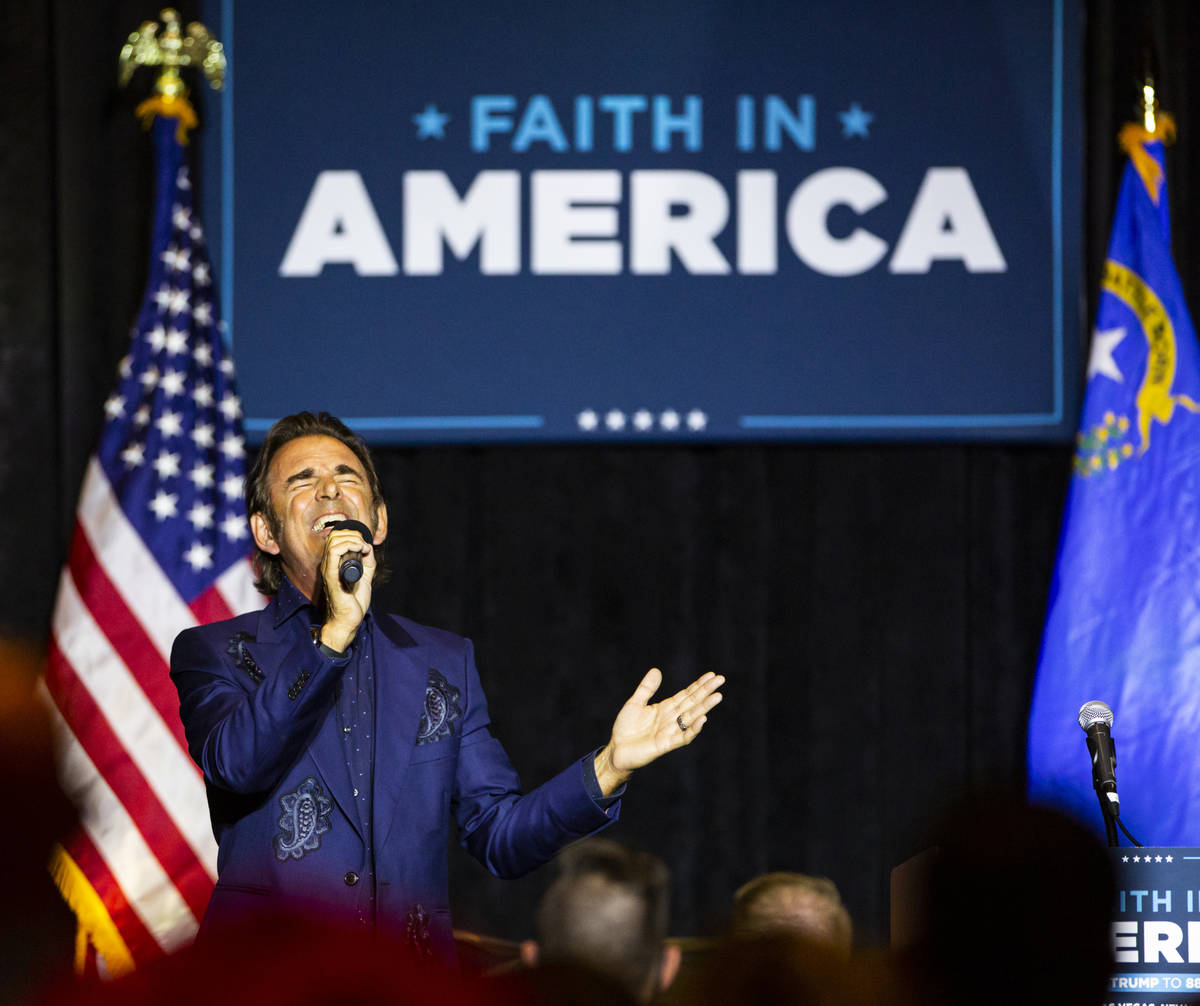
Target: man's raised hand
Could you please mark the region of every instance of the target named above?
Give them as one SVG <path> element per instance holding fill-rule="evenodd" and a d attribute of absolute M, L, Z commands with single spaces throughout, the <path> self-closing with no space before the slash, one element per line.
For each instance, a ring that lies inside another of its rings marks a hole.
<path fill-rule="evenodd" d="M 608 796 L 623 783 L 634 770 L 648 764 L 668 752 L 691 743 L 700 732 L 707 721 L 707 714 L 723 699 L 718 689 L 725 681 L 725 677 L 709 671 L 675 694 L 657 703 L 649 702 L 663 682 L 660 669 L 651 668 L 617 715 L 609 742 L 595 757 L 595 770 L 602 792 Z"/>

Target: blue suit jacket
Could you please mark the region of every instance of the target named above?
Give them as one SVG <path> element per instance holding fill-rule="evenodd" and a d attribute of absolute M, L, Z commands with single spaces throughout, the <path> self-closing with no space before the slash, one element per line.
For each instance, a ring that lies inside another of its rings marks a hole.
<path fill-rule="evenodd" d="M 350 659 L 333 660 L 313 644 L 305 599 L 288 581 L 264 610 L 180 633 L 170 659 L 190 753 L 204 773 L 213 828 L 219 846 L 218 879 L 201 932 L 261 910 L 306 909 L 326 921 L 363 921 L 369 906 L 369 863 L 335 711 L 338 683 Z M 363 623 L 374 651 L 376 728 L 373 816 L 376 889 L 375 921 L 381 929 L 417 941 L 439 957 L 453 958 L 446 857 L 451 817 L 457 822 L 459 841 L 494 875 L 517 876 L 550 859 L 563 845 L 597 831 L 617 818 L 619 803 L 604 809 L 589 795 L 584 764 L 579 761 L 525 796 L 501 744 L 490 734 L 488 713 L 469 640 L 395 616 L 371 616 Z"/>

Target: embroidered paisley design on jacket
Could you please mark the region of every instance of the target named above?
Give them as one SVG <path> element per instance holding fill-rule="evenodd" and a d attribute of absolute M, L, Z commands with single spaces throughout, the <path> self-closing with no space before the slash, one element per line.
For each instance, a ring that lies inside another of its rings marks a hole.
<path fill-rule="evenodd" d="M 320 836 L 331 830 L 330 817 L 332 802 L 314 777 L 307 777 L 294 792 L 285 794 L 280 799 L 282 814 L 278 822 L 280 830 L 271 841 L 278 860 L 299 859 L 320 847 Z"/>
<path fill-rule="evenodd" d="M 436 669 L 430 668 L 423 713 L 420 722 L 416 745 L 428 744 L 453 735 L 453 724 L 461 717 L 460 690 L 455 687 Z"/>

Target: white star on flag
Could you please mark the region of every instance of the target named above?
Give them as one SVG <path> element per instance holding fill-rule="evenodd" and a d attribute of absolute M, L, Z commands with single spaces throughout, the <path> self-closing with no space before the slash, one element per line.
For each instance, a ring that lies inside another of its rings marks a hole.
<path fill-rule="evenodd" d="M 154 424 L 167 439 L 180 435 L 182 431 L 182 417 L 180 413 L 167 411 L 162 414 Z"/>
<path fill-rule="evenodd" d="M 164 310 L 169 306 L 171 295 L 171 289 L 164 283 L 154 295 L 154 301 L 160 309 Z"/>
<path fill-rule="evenodd" d="M 173 397 L 182 393 L 184 389 L 185 379 L 185 374 L 181 372 L 173 370 L 167 370 L 160 379 L 159 386 L 167 397 Z"/>
<path fill-rule="evenodd" d="M 153 464 L 161 480 L 178 476 L 180 469 L 179 461 L 181 455 L 162 450 Z"/>
<path fill-rule="evenodd" d="M 107 418 L 116 418 L 124 415 L 125 400 L 122 396 L 114 394 L 107 399 L 104 407 Z"/>
<path fill-rule="evenodd" d="M 210 303 L 206 302 L 202 302 L 193 309 L 192 316 L 196 323 L 202 325 L 210 325 L 212 321 L 212 308 Z"/>
<path fill-rule="evenodd" d="M 1098 374 L 1123 384 L 1123 376 L 1113 357 L 1113 352 L 1127 334 L 1125 327 L 1107 330 L 1098 330 L 1094 332 L 1087 374 L 1087 380 Z"/>
<path fill-rule="evenodd" d="M 187 333 L 177 328 L 173 328 L 167 332 L 165 343 L 165 347 L 168 354 L 172 356 L 178 355 L 186 351 L 187 345 Z"/>
<path fill-rule="evenodd" d="M 236 475 L 231 475 L 222 480 L 221 490 L 227 499 L 236 499 L 242 496 L 244 488 L 244 478 Z"/>
<path fill-rule="evenodd" d="M 196 284 L 201 286 L 208 285 L 210 281 L 210 272 L 207 263 L 199 263 L 193 270 L 193 279 Z"/>
<path fill-rule="evenodd" d="M 183 289 L 171 289 L 167 309 L 172 316 L 177 315 L 187 310 L 190 298 L 188 292 Z"/>
<path fill-rule="evenodd" d="M 222 400 L 219 406 L 220 410 L 225 417 L 231 421 L 241 416 L 241 406 L 239 396 L 227 394 Z"/>
<path fill-rule="evenodd" d="M 202 367 L 206 368 L 212 365 L 212 356 L 211 349 L 206 343 L 201 343 L 194 348 L 193 353 L 193 359 Z"/>
<path fill-rule="evenodd" d="M 183 557 L 195 571 L 208 568 L 212 565 L 212 547 L 196 541 Z"/>
<path fill-rule="evenodd" d="M 197 463 L 193 468 L 189 474 L 189 478 L 193 483 L 197 490 L 212 487 L 214 483 L 213 468 L 212 464 Z"/>
<path fill-rule="evenodd" d="M 227 457 L 232 459 L 241 458 L 244 454 L 244 438 L 238 435 L 230 433 L 222 441 L 220 447 L 221 452 Z"/>
<path fill-rule="evenodd" d="M 196 404 L 201 407 L 210 407 L 213 403 L 213 389 L 211 384 L 204 383 L 200 383 L 195 386 L 192 397 Z"/>
<path fill-rule="evenodd" d="M 172 245 L 162 254 L 162 260 L 172 272 L 180 271 L 189 267 L 190 261 L 190 251 L 186 249 L 181 250 Z"/>
<path fill-rule="evenodd" d="M 193 526 L 198 531 L 213 526 L 213 519 L 214 505 L 196 502 L 189 511 L 187 515 Z"/>
<path fill-rule="evenodd" d="M 175 515 L 178 495 L 168 493 L 164 490 L 160 489 L 149 503 L 149 507 L 159 521 Z"/>
<path fill-rule="evenodd" d="M 130 444 L 121 452 L 120 456 L 129 470 L 140 466 L 144 463 L 144 445 L 135 442 Z"/>
<path fill-rule="evenodd" d="M 200 423 L 196 425 L 191 434 L 191 438 L 198 447 L 207 448 L 214 445 L 214 428 L 212 424 L 204 423 Z"/>
<path fill-rule="evenodd" d="M 162 350 L 166 341 L 166 333 L 163 325 L 159 324 L 150 330 L 145 337 L 147 341 L 156 353 Z"/>
<path fill-rule="evenodd" d="M 148 390 L 154 387 L 157 383 L 159 374 L 157 368 L 150 366 L 140 375 L 139 379 L 143 386 Z"/>
<path fill-rule="evenodd" d="M 181 230 L 189 227 L 191 219 L 190 212 L 186 207 L 176 204 L 174 208 L 172 221 L 173 226 Z"/>
<path fill-rule="evenodd" d="M 133 418 L 134 423 L 139 427 L 144 427 L 149 423 L 150 417 L 150 410 L 148 406 L 144 405 L 138 409 Z"/>
<path fill-rule="evenodd" d="M 245 537 L 249 537 L 245 518 L 236 514 L 231 514 L 222 521 L 220 526 L 223 534 L 231 541 L 238 541 Z"/>

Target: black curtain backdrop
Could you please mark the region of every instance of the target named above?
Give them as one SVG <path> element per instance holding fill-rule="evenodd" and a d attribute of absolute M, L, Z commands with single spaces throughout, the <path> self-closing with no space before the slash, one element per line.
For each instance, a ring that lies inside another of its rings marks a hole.
<path fill-rule="evenodd" d="M 727 697 L 698 743 L 637 775 L 611 837 L 662 855 L 674 871 L 673 932 L 702 935 L 721 922 L 734 887 L 764 869 L 795 869 L 829 875 L 840 885 L 865 943 L 887 940 L 889 869 L 921 848 L 923 830 L 942 806 L 978 786 L 1022 786 L 1026 716 L 1070 462 L 1070 445 L 890 445 L 651 448 L 533 447 L 386 449 L 376 453 L 391 507 L 392 580 L 377 596 L 385 607 L 474 637 L 497 731 L 527 783 L 536 783 L 604 741 L 613 715 L 649 665 L 663 666 L 670 689 L 710 667 L 728 675 Z M 101 411 L 143 292 L 151 194 L 150 144 L 132 115 L 137 98 L 116 88 L 116 56 L 127 33 L 158 8 L 125 0 L 5 4 L 0 17 L 0 509 L 8 521 L 0 540 L 0 631 L 44 640 L 83 468 L 100 431 Z M 1200 309 L 1200 249 L 1196 233 L 1197 71 L 1186 59 L 1200 35 L 1200 4 L 1106 0 L 1086 6 L 1087 287 L 1092 308 L 1120 169 L 1115 132 L 1135 111 L 1144 37 L 1154 42 L 1163 105 L 1177 115 L 1181 141 L 1168 152 L 1176 260 L 1193 308 Z M 514 939 L 528 934 L 547 869 L 519 881 L 494 881 L 456 848 L 451 857 L 457 924 Z M 1138 810 L 1132 793 L 1128 810 L 1137 833 L 1153 836 L 1152 808 Z"/>

